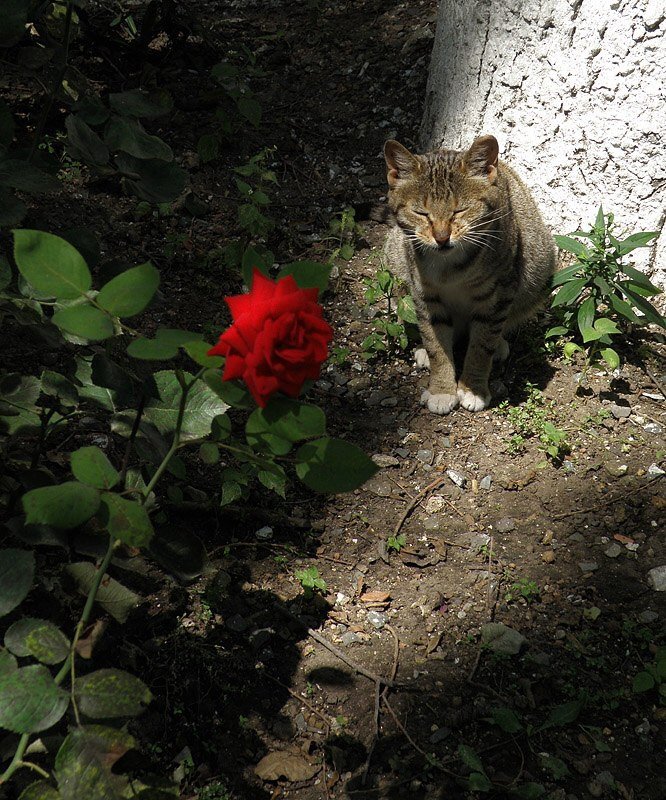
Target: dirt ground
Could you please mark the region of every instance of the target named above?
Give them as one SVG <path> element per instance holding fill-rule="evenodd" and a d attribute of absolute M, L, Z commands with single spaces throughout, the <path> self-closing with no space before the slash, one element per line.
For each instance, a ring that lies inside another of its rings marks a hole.
<path fill-rule="evenodd" d="M 351 261 L 338 260 L 323 306 L 346 356 L 326 366 L 311 396 L 327 413 L 330 432 L 356 443 L 384 466 L 366 486 L 348 495 L 316 498 L 295 487 L 284 502 L 259 492 L 250 504 L 202 511 L 166 509 L 172 525 L 200 536 L 210 559 L 204 577 L 185 585 L 152 566 L 134 573 L 118 562 L 112 573 L 146 599 L 125 627 L 111 625 L 98 653 L 98 662 L 131 670 L 148 683 L 156 699 L 134 728 L 145 749 L 135 765 L 182 778 L 181 797 L 214 800 L 381 798 L 549 797 L 553 800 L 599 797 L 652 800 L 666 797 L 664 762 L 666 719 L 656 688 L 638 694 L 631 683 L 664 643 L 666 593 L 653 590 L 647 572 L 666 563 L 663 465 L 666 458 L 666 344 L 654 331 L 627 340 L 618 377 L 592 369 L 581 384 L 581 365 L 543 347 L 543 320 L 518 334 L 496 390 L 513 408 L 542 392 L 550 420 L 566 432 L 572 450 L 557 464 L 548 459 L 537 436 L 517 444 L 511 417 L 496 404 L 485 412 L 435 417 L 417 403 L 427 375 L 414 366 L 412 346 L 364 360 L 361 343 L 374 329 L 362 282 L 379 268 L 385 227 L 366 218 L 369 204 L 381 201 L 385 189 L 381 143 L 392 136 L 414 146 L 423 108 L 436 5 L 432 0 L 365 0 L 325 2 L 246 1 L 182 3 L 205 34 L 172 51 L 160 65 L 160 79 L 176 99 L 170 127 L 156 130 L 189 165 L 192 186 L 210 207 L 204 216 L 136 217 L 136 202 L 95 181 L 73 180 L 57 205 L 36 206 L 26 223 L 55 231 L 83 223 L 97 234 L 104 252 L 137 264 L 149 258 L 162 270 L 162 299 L 145 320 L 146 333 L 158 325 L 219 332 L 229 322 L 222 297 L 239 290 L 239 277 L 222 265 L 218 251 L 237 234 L 231 169 L 263 147 L 276 147 L 271 157 L 278 179 L 270 212 L 278 223 L 267 240 L 278 261 L 326 257 L 334 245 L 327 238 L 331 218 L 351 205 L 361 226 Z M 267 75 L 253 79 L 265 122 L 219 160 L 200 166 L 195 155 L 198 136 L 212 124 L 215 105 L 206 101 L 211 67 L 241 43 L 253 50 Z M 327 587 L 306 599 L 294 571 L 315 566 Z M 284 778 L 262 781 L 254 767 L 270 753 Z M 400 551 L 386 547 L 388 538 L 405 537 Z M 92 433 L 80 430 L 71 446 L 82 446 Z M 110 436 L 103 417 L 94 433 Z"/>

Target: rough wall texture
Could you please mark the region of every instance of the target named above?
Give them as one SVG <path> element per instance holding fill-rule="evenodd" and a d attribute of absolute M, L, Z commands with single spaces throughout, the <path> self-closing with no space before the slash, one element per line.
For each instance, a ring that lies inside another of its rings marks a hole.
<path fill-rule="evenodd" d="M 531 188 L 554 232 L 566 233 L 581 225 L 589 227 L 601 201 L 606 211 L 614 211 L 622 229 L 662 231 L 655 247 L 635 252 L 636 263 L 653 275 L 657 283 L 666 287 L 666 2 L 658 0 L 441 0 L 421 136 L 423 148 L 466 146 L 479 133 L 493 133 L 500 141 L 500 156 L 512 164 Z"/>

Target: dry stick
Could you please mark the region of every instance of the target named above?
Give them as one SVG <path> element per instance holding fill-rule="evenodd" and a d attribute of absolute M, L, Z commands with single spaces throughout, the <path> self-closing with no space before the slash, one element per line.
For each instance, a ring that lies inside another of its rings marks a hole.
<path fill-rule="evenodd" d="M 644 371 L 665 399 L 666 399 L 666 390 L 664 387 L 656 377 L 651 371 L 647 365 L 643 361 L 642 366 Z"/>
<path fill-rule="evenodd" d="M 639 491 L 644 490 L 665 476 L 658 475 L 637 488 L 633 488 L 612 498 L 604 500 L 604 502 L 588 508 L 578 509 L 552 516 L 550 520 L 558 520 L 573 516 L 592 512 L 600 510 L 625 498 Z"/>
<path fill-rule="evenodd" d="M 267 672 L 263 672 L 265 677 L 277 684 L 287 691 L 295 699 L 306 707 L 323 721 L 327 729 L 330 729 L 330 723 L 326 716 L 317 709 L 300 695 L 278 679 Z"/>
<path fill-rule="evenodd" d="M 397 537 L 404 523 L 409 516 L 422 499 L 429 493 L 445 483 L 446 478 L 440 477 L 427 486 L 416 495 L 408 506 L 394 529 L 393 536 Z"/>
<path fill-rule="evenodd" d="M 358 673 L 363 675 L 374 682 L 379 682 L 384 685 L 394 687 L 393 682 L 374 673 L 356 662 L 332 644 L 324 637 L 319 633 L 313 629 L 308 627 L 306 623 L 297 616 L 281 605 L 274 603 L 274 608 L 285 616 L 298 623 L 307 630 L 308 635 L 353 669 Z"/>

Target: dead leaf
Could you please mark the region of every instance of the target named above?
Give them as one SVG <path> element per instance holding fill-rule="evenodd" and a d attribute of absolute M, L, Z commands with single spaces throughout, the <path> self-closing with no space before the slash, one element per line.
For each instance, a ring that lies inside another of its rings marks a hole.
<path fill-rule="evenodd" d="M 424 568 L 437 565 L 442 559 L 438 553 L 430 551 L 409 551 L 404 548 L 400 551 L 400 557 L 403 564 L 407 566 L 413 566 L 419 568 Z"/>
<path fill-rule="evenodd" d="M 76 644 L 76 651 L 83 659 L 90 659 L 94 648 L 104 632 L 107 626 L 106 620 L 99 619 L 92 625 L 87 627 L 82 635 L 78 640 Z"/>
<path fill-rule="evenodd" d="M 274 781 L 285 779 L 291 782 L 308 781 L 321 769 L 320 765 L 311 763 L 302 756 L 285 751 L 275 751 L 262 758 L 255 768 L 255 772 L 260 779 L 268 781 Z"/>
<path fill-rule="evenodd" d="M 384 605 L 389 603 L 391 599 L 390 594 L 379 590 L 371 590 L 363 593 L 360 598 L 361 602 L 368 604 L 379 604 Z"/>
<path fill-rule="evenodd" d="M 617 541 L 624 544 L 633 544 L 636 542 L 630 537 L 626 536 L 622 534 L 615 534 L 613 538 Z"/>

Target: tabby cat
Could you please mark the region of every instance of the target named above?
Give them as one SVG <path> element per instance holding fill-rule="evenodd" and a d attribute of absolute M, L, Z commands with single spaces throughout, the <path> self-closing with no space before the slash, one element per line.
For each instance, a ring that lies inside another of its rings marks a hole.
<path fill-rule="evenodd" d="M 556 250 L 553 241 L 528 190 L 513 170 L 498 158 L 498 142 L 492 135 L 478 137 L 467 151 L 441 150 L 416 156 L 395 140 L 386 141 L 384 152 L 388 171 L 388 201 L 394 225 L 387 239 L 387 253 L 392 270 L 406 278 L 414 299 L 425 351 L 417 352 L 417 363 L 430 366 L 430 382 L 421 399 L 432 413 L 447 414 L 459 405 L 473 412 L 487 408 L 491 398 L 488 381 L 493 359 L 505 360 L 509 353 L 505 333 L 533 314 L 545 298 L 556 261 Z M 454 348 L 465 355 L 456 371 Z"/>

